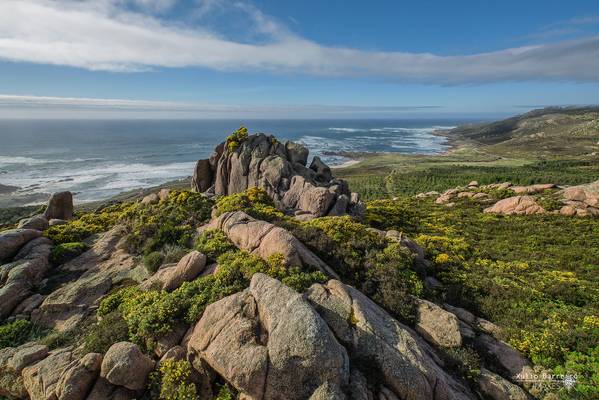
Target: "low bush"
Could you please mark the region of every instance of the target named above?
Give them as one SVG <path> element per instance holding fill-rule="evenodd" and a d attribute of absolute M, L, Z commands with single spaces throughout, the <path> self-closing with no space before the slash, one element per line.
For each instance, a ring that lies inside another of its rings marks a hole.
<path fill-rule="evenodd" d="M 147 270 L 150 274 L 154 274 L 160 267 L 163 263 L 164 258 L 161 252 L 157 251 L 154 251 L 150 253 L 143 256 L 143 261 L 144 265 Z"/>
<path fill-rule="evenodd" d="M 236 250 L 235 245 L 231 242 L 223 231 L 218 229 L 210 229 L 202 232 L 199 236 L 196 243 L 196 249 L 207 256 L 210 260 L 215 260 L 224 253 Z"/>
<path fill-rule="evenodd" d="M 51 251 L 50 258 L 50 262 L 55 265 L 60 265 L 65 263 L 75 258 L 86 251 L 87 251 L 88 247 L 85 243 L 79 242 L 74 242 L 68 243 L 59 244 L 53 247 Z"/>
<path fill-rule="evenodd" d="M 241 127 L 231 134 L 226 138 L 226 146 L 229 151 L 232 152 L 236 150 L 242 142 L 246 140 L 248 136 L 248 129 L 242 125 Z"/>
<path fill-rule="evenodd" d="M 85 353 L 104 353 L 115 343 L 122 341 L 126 341 L 128 338 L 128 326 L 122 316 L 119 312 L 114 311 L 105 315 L 95 324 L 90 327 L 84 337 L 84 349 Z"/>
<path fill-rule="evenodd" d="M 367 224 L 377 229 L 388 230 L 392 229 L 397 230 L 413 229 L 416 226 L 415 213 L 411 210 L 410 203 L 404 200 L 374 200 L 366 203 L 366 220 Z"/>
<path fill-rule="evenodd" d="M 150 396 L 153 399 L 168 400 L 197 400 L 197 390 L 195 385 L 192 380 L 192 365 L 186 360 L 166 360 L 161 362 L 157 371 L 151 373 L 149 386 L 150 388 Z"/>
<path fill-rule="evenodd" d="M 29 340 L 33 332 L 33 324 L 27 320 L 17 320 L 0 326 L 0 348 L 20 346 Z"/>
<path fill-rule="evenodd" d="M 217 207 L 216 214 L 218 216 L 224 213 L 234 211 L 243 211 L 252 216 L 258 219 L 269 221 L 273 221 L 278 219 L 283 218 L 284 214 L 276 208 L 273 201 L 263 188 L 253 187 L 242 192 L 233 194 L 219 198 L 216 204 Z"/>

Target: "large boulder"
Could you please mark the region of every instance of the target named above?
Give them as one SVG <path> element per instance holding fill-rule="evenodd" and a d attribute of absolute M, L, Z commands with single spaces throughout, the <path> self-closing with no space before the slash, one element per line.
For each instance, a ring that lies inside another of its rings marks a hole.
<path fill-rule="evenodd" d="M 43 278 L 45 274 L 50 268 L 49 257 L 51 250 L 52 244 L 49 239 L 42 237 L 38 237 L 25 245 L 15 257 L 13 263 L 5 264 L 0 266 L 0 319 L 6 317 L 24 300 L 33 294 L 32 290 Z"/>
<path fill-rule="evenodd" d="M 149 279 L 143 283 L 142 288 L 148 289 L 158 287 L 162 290 L 171 291 L 181 286 L 184 282 L 193 280 L 203 271 L 206 264 L 206 256 L 198 251 L 192 251 L 186 255 L 174 266 L 163 268 L 159 270 Z"/>
<path fill-rule="evenodd" d="M 62 375 L 75 359 L 71 349 L 67 348 L 53 350 L 47 357 L 42 360 L 23 369 L 22 374 L 25 387 L 31 400 L 59 399 L 56 393 Z"/>
<path fill-rule="evenodd" d="M 274 254 L 282 254 L 287 266 L 312 266 L 333 277 L 337 277 L 336 273 L 288 231 L 265 221 L 255 219 L 241 211 L 224 213 L 210 223 L 208 227 L 222 230 L 237 247 L 257 255 L 265 259 Z"/>
<path fill-rule="evenodd" d="M 500 376 L 484 368 L 481 368 L 477 381 L 479 387 L 481 391 L 488 399 L 495 400 L 528 400 L 530 398 L 524 390 L 518 386 L 506 380 Z"/>
<path fill-rule="evenodd" d="M 85 400 L 96 380 L 100 372 L 103 356 L 97 353 L 90 353 L 78 360 L 74 360 L 66 367 L 60 377 L 55 390 L 57 400 Z"/>
<path fill-rule="evenodd" d="M 347 348 L 351 358 L 358 366 L 368 359 L 368 372 L 376 376 L 397 398 L 413 400 L 430 400 L 469 399 L 474 398 L 473 394 L 462 384 L 443 370 L 440 359 L 436 356 L 432 348 L 407 327 L 393 319 L 388 313 L 359 291 L 338 281 L 332 280 L 325 285 L 315 284 L 309 290 L 307 296 L 333 331 L 340 342 Z"/>
<path fill-rule="evenodd" d="M 538 204 L 532 196 L 515 196 L 510 198 L 502 199 L 489 208 L 484 209 L 484 213 L 493 213 L 506 215 L 519 214 L 523 214 L 527 215 L 534 214 L 541 214 L 547 212 Z"/>
<path fill-rule="evenodd" d="M 33 239 L 41 236 L 42 234 L 39 230 L 33 229 L 14 229 L 6 231 L 0 233 L 0 262 L 6 260 L 10 259 L 15 256 L 20 249 L 28 242 Z"/>
<path fill-rule="evenodd" d="M 0 350 L 0 397 L 5 396 L 11 398 L 25 398 L 28 396 L 21 373 L 23 369 L 45 358 L 48 354 L 48 348 L 42 345 L 38 345 L 34 343 L 27 343 L 17 347 L 7 347 Z"/>
<path fill-rule="evenodd" d="M 68 220 L 73 218 L 74 209 L 73 202 L 73 198 L 72 193 L 68 191 L 65 191 L 52 194 L 49 200 L 44 216 L 47 220 L 56 219 Z"/>
<path fill-rule="evenodd" d="M 197 161 L 191 183 L 191 190 L 198 192 L 204 192 L 210 188 L 212 184 L 213 173 L 210 164 L 210 160 L 206 159 L 202 159 Z"/>
<path fill-rule="evenodd" d="M 223 299 L 209 306 L 196 326 L 188 345 L 188 352 L 195 365 L 201 359 L 249 398 L 269 400 L 294 400 L 307 399 L 315 393 L 319 396 L 324 393 L 339 392 L 338 388 L 346 386 L 349 379 L 349 361 L 346 351 L 337 341 L 325 322 L 302 296 L 278 281 L 263 274 L 255 274 L 248 289 Z"/>
<path fill-rule="evenodd" d="M 252 187 L 260 187 L 266 191 L 279 208 L 290 211 L 303 210 L 317 217 L 327 215 L 336 204 L 335 215 L 343 213 L 355 214 L 363 212 L 363 203 L 356 197 L 352 197 L 345 182 L 334 178 L 329 167 L 319 157 L 314 157 L 310 167 L 306 167 L 309 150 L 300 144 L 289 142 L 282 144 L 272 136 L 257 134 L 248 137 L 236 146 L 227 146 L 225 142 L 218 145 L 210 159 L 198 161 L 192 182 L 192 189 L 205 192 L 209 189 L 217 195 L 227 195 L 237 193 Z M 293 191 L 303 195 L 293 195 L 285 197 L 292 185 L 296 185 Z M 346 197 L 340 202 L 336 201 L 342 195 Z M 302 178 L 302 181 L 293 181 L 297 178 Z"/>
<path fill-rule="evenodd" d="M 147 377 L 154 368 L 154 361 L 142 353 L 138 346 L 129 342 L 120 342 L 112 345 L 106 353 L 101 365 L 101 377 L 104 378 L 113 385 L 125 387 L 130 390 L 136 391 L 143 390 L 146 386 Z"/>

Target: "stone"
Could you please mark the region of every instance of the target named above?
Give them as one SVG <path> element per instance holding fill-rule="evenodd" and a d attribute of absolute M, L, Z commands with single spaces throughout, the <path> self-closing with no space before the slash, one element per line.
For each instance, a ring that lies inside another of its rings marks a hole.
<path fill-rule="evenodd" d="M 338 385 L 336 385 L 326 382 L 316 389 L 310 397 L 309 400 L 346 400 L 346 396 Z"/>
<path fill-rule="evenodd" d="M 39 230 L 31 229 L 14 229 L 0 232 L 0 261 L 7 260 L 13 258 L 24 245 L 31 240 L 39 237 L 43 234 Z"/>
<path fill-rule="evenodd" d="M 284 261 L 287 266 L 301 266 L 305 265 L 315 267 L 329 276 L 337 276 L 335 272 L 288 231 L 265 221 L 257 220 L 243 212 L 239 211 L 222 214 L 210 223 L 209 228 L 221 229 L 237 247 L 257 255 L 264 259 L 268 259 L 272 254 L 279 254 L 283 256 Z"/>
<path fill-rule="evenodd" d="M 529 360 L 524 357 L 521 353 L 506 343 L 486 334 L 481 334 L 476 337 L 474 343 L 475 347 L 484 354 L 492 357 L 496 360 L 499 367 L 505 370 L 510 379 L 515 380 L 523 374 L 532 373 L 532 365 Z"/>
<path fill-rule="evenodd" d="M 47 357 L 40 361 L 23 369 L 22 374 L 25 387 L 31 400 L 57 399 L 56 392 L 61 376 L 74 359 L 72 352 L 69 348 L 53 350 Z"/>
<path fill-rule="evenodd" d="M 210 188 L 212 184 L 213 174 L 209 159 L 203 159 L 197 161 L 191 183 L 191 190 L 200 193 L 204 192 Z"/>
<path fill-rule="evenodd" d="M 167 188 L 162 188 L 158 193 L 159 200 L 162 201 L 166 201 L 169 197 L 171 190 Z"/>
<path fill-rule="evenodd" d="M 316 179 L 322 182 L 327 182 L 331 180 L 332 176 L 330 168 L 316 155 L 313 159 L 311 164 L 309 168 L 316 172 Z"/>
<path fill-rule="evenodd" d="M 42 215 L 35 215 L 35 216 L 19 221 L 17 228 L 22 229 L 33 229 L 41 231 L 48 229 L 49 225 L 49 221 Z"/>
<path fill-rule="evenodd" d="M 142 198 L 141 202 L 142 204 L 147 205 L 155 204 L 159 202 L 159 198 L 157 194 L 156 193 L 152 193 Z"/>
<path fill-rule="evenodd" d="M 353 359 L 368 360 L 369 372 L 377 376 L 380 383 L 389 388 L 396 397 L 415 400 L 468 399 L 475 398 L 470 390 L 445 372 L 441 366 L 441 361 L 434 353 L 433 349 L 414 332 L 391 317 L 388 313 L 359 291 L 336 280 L 331 280 L 326 285 L 318 284 L 312 285 L 306 295 L 335 334 L 336 338 L 344 345 Z"/>
<path fill-rule="evenodd" d="M 468 187 L 478 187 L 479 185 L 478 181 L 474 181 L 476 180 L 472 181 L 468 184 Z"/>
<path fill-rule="evenodd" d="M 517 194 L 536 194 L 551 189 L 556 188 L 556 185 L 552 184 L 535 184 L 527 186 L 512 186 L 508 188 Z"/>
<path fill-rule="evenodd" d="M 52 243 L 48 238 L 41 237 L 32 240 L 22 247 L 18 254 L 14 258 L 14 262 L 0 266 L 0 319 L 5 318 L 10 315 L 17 306 L 23 301 L 32 295 L 32 290 L 35 285 L 40 283 L 45 274 L 51 267 L 48 259 L 51 251 Z"/>
<path fill-rule="evenodd" d="M 159 357 L 161 357 L 167 353 L 171 349 L 179 345 L 179 344 L 188 330 L 190 328 L 185 324 L 176 324 L 167 334 L 162 337 L 158 339 L 154 349 L 154 353 Z"/>
<path fill-rule="evenodd" d="M 162 290 L 171 291 L 181 286 L 184 282 L 193 280 L 202 272 L 206 264 L 206 256 L 198 251 L 192 251 L 186 255 L 174 266 L 159 269 L 156 273 L 141 285 L 142 289 L 149 289 L 155 287 L 160 287 Z"/>
<path fill-rule="evenodd" d="M 462 337 L 460 332 L 459 321 L 457 317 L 451 313 L 444 310 L 435 304 L 425 300 L 414 298 L 416 306 L 416 314 L 417 322 L 415 328 L 429 342 L 438 346 L 450 348 L 462 346 Z"/>
<path fill-rule="evenodd" d="M 61 375 L 55 390 L 57 400 L 85 400 L 96 380 L 100 372 L 103 356 L 97 353 L 88 353 L 79 360 L 72 361 L 65 369 Z"/>
<path fill-rule="evenodd" d="M 6 366 L 16 373 L 20 373 L 24 368 L 44 358 L 48 355 L 49 350 L 47 346 L 43 345 L 29 344 L 23 345 L 25 346 L 20 346 L 10 360 Z"/>
<path fill-rule="evenodd" d="M 476 380 L 481 391 L 488 399 L 497 400 L 527 400 L 530 398 L 523 389 L 518 386 L 511 383 L 500 376 L 484 368 L 481 368 L 479 377 Z"/>
<path fill-rule="evenodd" d="M 100 377 L 96 381 L 89 394 L 86 400 L 131 400 L 137 397 L 135 393 L 123 387 L 118 386 L 110 384 L 105 378 Z"/>
<path fill-rule="evenodd" d="M 529 196 L 516 196 L 508 198 L 499 201 L 489 208 L 484 209 L 484 213 L 493 213 L 506 215 L 519 214 L 529 215 L 534 214 L 540 214 L 545 213 L 545 210 L 537 203 L 533 197 Z"/>
<path fill-rule="evenodd" d="M 289 159 L 292 164 L 298 163 L 301 165 L 306 166 L 309 153 L 309 150 L 305 146 L 290 141 L 286 141 L 285 146 Z"/>
<path fill-rule="evenodd" d="M 17 314 L 25 315 L 29 315 L 36 308 L 42 303 L 45 297 L 39 293 L 35 293 L 24 300 L 18 305 L 16 307 L 12 312 L 13 315 L 19 315 Z"/>
<path fill-rule="evenodd" d="M 54 219 L 59 219 L 68 220 L 73 218 L 74 209 L 73 202 L 73 198 L 72 193 L 68 191 L 53 193 L 50 198 L 45 212 L 44 213 L 44 217 L 49 220 Z"/>
<path fill-rule="evenodd" d="M 473 192 L 459 192 L 457 196 L 459 198 L 471 198 L 475 196 L 475 193 Z"/>
<path fill-rule="evenodd" d="M 294 400 L 307 399 L 324 384 L 341 387 L 349 382 L 349 362 L 347 352 L 337 341 L 325 322 L 302 296 L 278 281 L 258 272 L 252 278 L 250 288 L 225 298 L 208 306 L 195 328 L 188 345 L 188 352 L 193 360 L 201 359 L 239 390 L 252 398 L 268 400 L 283 399 Z"/>
<path fill-rule="evenodd" d="M 136 391 L 143 390 L 146 386 L 147 377 L 154 368 L 154 362 L 140 351 L 139 347 L 133 343 L 125 342 L 120 342 L 112 345 L 106 353 L 102 362 L 100 375 L 113 385 L 122 386 L 130 390 Z"/>
<path fill-rule="evenodd" d="M 49 226 L 64 225 L 68 223 L 69 222 L 63 219 L 50 219 L 49 222 Z"/>
<path fill-rule="evenodd" d="M 177 345 L 169 349 L 164 353 L 160 359 L 159 364 L 163 363 L 168 360 L 171 360 L 178 361 L 186 359 L 186 355 L 187 353 L 185 348 L 181 346 Z"/>
<path fill-rule="evenodd" d="M 20 349 L 31 346 L 33 343 L 27 343 L 17 348 L 11 347 L 7 347 L 0 349 L 0 399 L 3 395 L 8 398 L 14 398 L 23 399 L 28 397 L 21 374 L 8 367 L 8 365 L 12 358 Z"/>
<path fill-rule="evenodd" d="M 587 195 L 583 188 L 579 187 L 570 187 L 565 189 L 564 188 L 563 195 L 564 199 L 567 200 L 577 201 L 584 202 L 587 196 Z"/>
<path fill-rule="evenodd" d="M 364 376 L 358 369 L 352 368 L 350 372 L 349 392 L 351 400 L 373 400 L 373 396 L 371 391 L 369 389 L 367 380 Z"/>

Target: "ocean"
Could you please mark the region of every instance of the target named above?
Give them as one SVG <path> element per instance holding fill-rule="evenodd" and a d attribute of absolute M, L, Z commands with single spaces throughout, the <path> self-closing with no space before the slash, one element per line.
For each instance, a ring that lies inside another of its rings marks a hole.
<path fill-rule="evenodd" d="M 430 134 L 437 129 L 446 129 L 468 121 L 440 120 L 252 120 L 248 121 L 224 120 L 0 120 L 0 184 L 17 187 L 23 203 L 36 202 L 47 193 L 70 189 L 75 195 L 78 203 L 108 198 L 124 191 L 152 186 L 191 175 L 196 161 L 209 156 L 216 145 L 243 123 L 251 133 L 260 132 L 273 134 L 283 141 L 287 139 L 303 143 L 310 149 L 310 156 L 318 155 L 331 166 L 344 164 L 349 160 L 336 152 L 391 152 L 429 154 L 443 152 L 447 147 L 445 138 Z"/>

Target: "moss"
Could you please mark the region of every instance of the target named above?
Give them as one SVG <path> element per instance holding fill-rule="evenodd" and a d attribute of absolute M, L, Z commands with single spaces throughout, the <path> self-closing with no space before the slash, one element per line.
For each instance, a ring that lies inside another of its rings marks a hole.
<path fill-rule="evenodd" d="M 80 242 L 74 242 L 72 243 L 64 243 L 54 246 L 51 251 L 50 258 L 51 263 L 55 265 L 60 265 L 65 263 L 75 258 L 81 254 L 88 250 L 89 247 L 84 243 Z"/>

